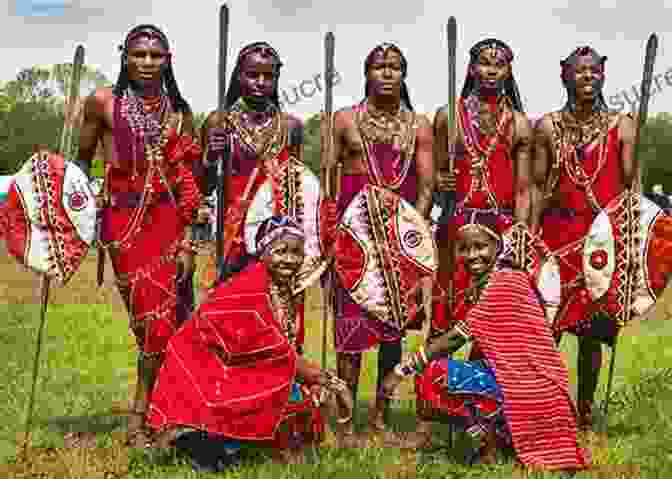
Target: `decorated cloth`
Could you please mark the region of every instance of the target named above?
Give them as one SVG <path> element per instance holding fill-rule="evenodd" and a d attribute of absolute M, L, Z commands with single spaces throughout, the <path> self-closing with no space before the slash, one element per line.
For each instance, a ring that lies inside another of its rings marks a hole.
<path fill-rule="evenodd" d="M 169 342 L 166 357 L 153 391 L 147 423 L 156 430 L 172 426 L 185 426 L 232 438 L 248 440 L 271 440 L 282 419 L 285 407 L 288 403 L 296 371 L 296 355 L 273 313 L 269 296 L 270 278 L 263 263 L 255 263 L 217 287 Z"/>
<path fill-rule="evenodd" d="M 95 240 L 96 211 L 95 198 L 84 172 L 74 163 L 65 161 L 62 156 L 46 152 L 40 152 L 33 155 L 14 176 L 9 188 L 6 201 L 0 208 L 0 237 L 5 237 L 8 252 L 24 266 L 39 274 L 44 274 L 65 285 L 78 269 Z"/>
<path fill-rule="evenodd" d="M 421 410 L 428 420 L 437 419 L 443 416 L 462 419 L 466 432 L 476 438 L 482 438 L 493 428 L 502 444 L 511 444 L 510 433 L 508 429 L 503 411 L 503 397 L 492 368 L 478 348 L 478 344 L 473 342 L 469 361 L 461 361 L 444 358 L 433 361 L 427 366 L 422 375 L 416 377 L 416 388 L 417 400 L 423 403 Z M 473 306 L 473 301 L 465 297 L 466 288 L 458 292 L 457 305 L 455 309 L 453 326 L 457 328 L 470 339 L 466 316 Z"/>
<path fill-rule="evenodd" d="M 496 212 L 512 218 L 515 198 L 514 185 L 514 161 L 511 155 L 510 137 L 514 121 L 513 110 L 520 107 L 515 80 L 511 80 L 511 97 L 505 96 L 498 98 L 493 95 L 486 98 L 486 103 L 489 111 L 495 117 L 496 127 L 495 131 L 485 134 L 479 122 L 480 112 L 480 98 L 474 91 L 477 81 L 474 73 L 470 67 L 465 84 L 465 88 L 457 105 L 457 124 L 464 141 L 458 146 L 454 168 L 456 186 L 457 216 L 466 211 Z M 433 318 L 445 317 L 446 312 L 450 310 L 457 294 L 468 282 L 468 276 L 460 265 L 450 268 L 450 258 L 452 241 L 448 224 L 440 224 L 436 233 L 440 256 L 439 269 L 433 292 Z M 476 45 L 471 53 L 473 63 L 477 60 L 482 48 L 492 48 L 503 55 L 503 60 L 510 62 L 513 58 L 513 52 L 501 41 L 483 41 Z"/>
<path fill-rule="evenodd" d="M 473 343 L 476 351 L 467 362 L 444 360 L 433 361 L 416 380 L 417 399 L 430 404 L 430 409 L 444 414 L 465 418 L 469 432 L 479 436 L 494 427 L 499 437 L 513 445 L 521 462 L 526 465 L 554 469 L 579 469 L 587 466 L 588 460 L 584 451 L 578 447 L 576 421 L 568 384 L 568 371 L 555 345 L 539 293 L 527 272 L 511 268 L 513 253 L 502 235 L 510 221 L 500 215 L 473 215 L 459 215 L 453 221 L 450 229 L 478 228 L 497 241 L 496 261 L 491 272 L 461 291 L 452 323 L 438 326 L 453 328 Z"/>
<path fill-rule="evenodd" d="M 179 324 L 187 318 L 192 306 L 184 303 L 193 299 L 192 288 L 188 285 L 177 285 L 178 266 L 177 258 L 183 244 L 186 227 L 191 224 L 201 203 L 201 195 L 192 171 L 192 164 L 200 159 L 201 147 L 188 135 L 181 134 L 182 115 L 166 113 L 158 140 L 145 146 L 145 155 L 132 157 L 118 155 L 115 162 L 106 165 L 105 185 L 107 206 L 103 211 L 101 225 L 101 240 L 110 255 L 119 290 L 131 317 L 131 326 L 140 350 L 147 355 L 158 355 L 163 353 L 168 340 Z M 122 135 L 124 130 L 132 131 L 128 118 L 128 97 L 115 97 L 115 135 Z"/>
<path fill-rule="evenodd" d="M 281 112 L 273 105 L 269 105 L 270 110 L 266 112 L 267 120 L 260 126 L 247 125 L 250 121 L 247 117 L 249 108 L 241 97 L 231 106 L 230 110 L 221 115 L 221 125 L 229 134 L 231 149 L 231 177 L 227 179 L 227 209 L 224 213 L 224 240 L 228 263 L 234 265 L 242 265 L 247 255 L 244 233 L 245 220 L 251 203 L 261 186 L 270 178 L 274 176 L 280 164 L 285 163 L 291 154 L 287 143 L 288 137 L 287 124 Z M 202 281 L 214 280 L 215 269 L 212 269 L 212 278 L 206 277 Z M 214 283 L 210 282 L 205 287 L 209 287 Z"/>
<path fill-rule="evenodd" d="M 304 163 L 300 161 L 293 149 L 287 145 L 285 122 L 269 127 L 269 131 L 277 131 L 255 147 L 254 138 L 247 134 L 234 110 L 228 121 L 232 130 L 234 148 L 232 153 L 233 175 L 229 180 L 228 197 L 228 207 L 225 213 L 225 246 L 230 245 L 228 258 L 231 265 L 256 256 L 255 236 L 260 224 L 269 217 L 276 215 L 292 217 L 297 220 L 305 236 L 305 261 L 297 276 L 295 294 L 300 294 L 321 275 L 326 268 L 326 262 L 322 256 L 318 235 L 319 181 Z M 216 275 L 215 258 L 213 254 L 199 279 L 200 286 L 205 289 L 211 289 Z M 297 347 L 301 350 L 304 340 L 304 298 L 297 298 Z M 279 113 L 274 116 L 279 123 L 281 117 Z"/>
<path fill-rule="evenodd" d="M 597 336 L 609 341 L 618 334 L 619 326 L 612 317 L 616 307 L 617 299 L 614 291 L 600 302 L 593 301 L 585 281 L 584 268 L 584 247 L 588 232 L 599 213 L 622 194 L 625 190 L 620 159 L 622 148 L 618 132 L 619 114 L 599 113 L 592 131 L 586 133 L 590 141 L 583 145 L 577 145 L 576 128 L 563 112 L 557 112 L 552 115 L 554 131 L 554 157 L 546 194 L 561 203 L 550 203 L 542 218 L 542 238 L 554 256 L 558 257 L 562 287 L 562 307 L 553 326 L 555 334 L 570 332 L 580 336 Z M 605 315 L 594 315 L 601 310 Z"/>
<path fill-rule="evenodd" d="M 341 179 L 341 187 L 336 210 L 340 219 L 355 197 L 365 185 L 373 185 L 394 192 L 411 205 L 415 204 L 417 197 L 417 177 L 415 157 L 415 140 L 417 121 L 413 112 L 403 103 L 399 115 L 394 117 L 370 110 L 366 100 L 352 107 L 355 115 L 355 122 L 362 137 L 367 174 L 344 174 Z M 335 287 L 334 309 L 336 318 L 335 323 L 335 348 L 337 352 L 356 353 L 368 350 L 383 342 L 395 342 L 401 338 L 401 330 L 371 316 L 355 302 L 341 282 L 337 281 Z M 345 249 L 337 252 L 338 257 L 351 253 Z M 392 129 L 388 126 L 390 121 L 393 125 Z"/>
<path fill-rule="evenodd" d="M 580 469 L 590 465 L 586 451 L 580 448 L 577 442 L 576 416 L 568 384 L 568 371 L 556 347 L 550 329 L 544 319 L 544 312 L 528 275 L 524 272 L 502 270 L 493 273 L 479 303 L 472 309 L 467 319 L 471 334 L 493 370 L 504 397 L 504 412 L 518 458 L 524 465 L 553 469 Z"/>
<path fill-rule="evenodd" d="M 188 427 L 231 439 L 260 441 L 272 439 L 277 447 L 288 447 L 297 436 L 322 437 L 324 425 L 316 399 L 315 368 L 298 356 L 295 347 L 296 341 L 285 333 L 291 309 L 274 306 L 271 296 L 272 282 L 265 265 L 259 260 L 216 287 L 191 318 L 170 341 L 167 356 L 154 389 L 148 420 L 150 426 L 159 430 L 171 427 Z M 288 218 L 271 218 L 260 226 L 257 236 L 257 249 L 262 251 L 277 238 L 290 236 L 304 237 L 296 222 Z"/>

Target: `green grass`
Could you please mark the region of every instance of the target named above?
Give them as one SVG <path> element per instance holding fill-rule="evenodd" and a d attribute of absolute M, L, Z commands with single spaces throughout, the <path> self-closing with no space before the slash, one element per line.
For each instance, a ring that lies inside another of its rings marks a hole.
<path fill-rule="evenodd" d="M 94 431 L 98 433 L 100 451 L 110 450 L 125 427 L 125 419 L 111 412 L 114 405 L 126 406 L 135 381 L 133 340 L 129 334 L 125 316 L 104 305 L 51 305 L 45 333 L 35 409 L 34 444 L 41 447 L 62 448 L 64 433 L 72 431 Z M 621 477 L 672 477 L 672 384 L 672 323 L 659 321 L 643 325 L 634 336 L 623 336 L 619 344 L 615 378 L 616 400 L 610 409 L 607 444 L 597 444 L 593 449 L 595 461 L 603 467 L 612 466 L 612 473 L 600 476 L 595 472 L 580 474 L 575 477 L 617 477 L 617 470 L 634 464 L 641 470 L 641 476 L 627 475 Z M 282 466 L 270 463 L 259 449 L 246 450 L 244 467 L 216 476 L 225 478 L 298 477 L 341 478 L 416 477 L 437 478 L 464 477 L 511 477 L 515 475 L 511 461 L 489 468 L 482 466 L 468 467 L 460 464 L 466 443 L 461 435 L 456 436 L 456 449 L 448 450 L 446 426 L 435 425 L 436 449 L 415 457 L 400 456 L 400 450 L 373 448 L 351 451 L 322 450 L 309 456 L 308 464 L 297 466 Z M 11 463 L 22 431 L 26 404 L 29 396 L 31 372 L 39 314 L 38 305 L 1 305 L 0 362 L 3 366 L 0 390 L 0 462 Z M 125 462 L 128 477 L 185 478 L 196 476 L 181 458 L 157 463 L 133 453 Z M 360 402 L 359 421 L 363 426 L 375 378 L 376 354 L 365 354 Z M 414 426 L 414 404 L 410 401 L 402 401 L 395 405 L 393 419 L 398 430 L 411 430 Z M 318 320 L 308 322 L 308 356 L 319 361 L 320 328 Z M 570 381 L 575 384 L 575 339 L 568 336 L 561 345 L 571 370 Z M 603 399 L 609 355 L 605 353 L 605 363 L 598 398 Z M 408 343 L 410 349 L 419 342 L 419 337 L 410 337 Z M 332 368 L 335 364 L 334 355 L 330 354 L 327 361 Z M 98 477 L 93 472 L 71 477 Z M 532 475 L 528 477 L 556 477 L 548 475 Z"/>

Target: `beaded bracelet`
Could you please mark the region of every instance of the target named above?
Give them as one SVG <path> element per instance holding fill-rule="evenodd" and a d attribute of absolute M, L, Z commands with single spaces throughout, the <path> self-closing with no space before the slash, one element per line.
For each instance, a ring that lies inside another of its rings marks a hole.
<path fill-rule="evenodd" d="M 407 377 L 422 374 L 428 362 L 424 347 L 421 346 L 418 352 L 409 357 L 407 361 L 396 365 L 394 371 L 399 377 Z"/>

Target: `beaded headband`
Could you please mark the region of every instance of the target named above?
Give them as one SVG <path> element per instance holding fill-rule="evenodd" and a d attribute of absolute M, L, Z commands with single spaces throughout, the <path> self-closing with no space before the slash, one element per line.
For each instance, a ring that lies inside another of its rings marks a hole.
<path fill-rule="evenodd" d="M 364 72 L 366 76 L 373 59 L 374 55 L 379 52 L 385 53 L 389 50 L 392 50 L 399 54 L 401 61 L 402 76 L 405 78 L 407 74 L 407 61 L 404 55 L 399 47 L 394 44 L 388 42 L 384 42 L 375 47 L 367 56 L 364 65 Z"/>
<path fill-rule="evenodd" d="M 277 67 L 283 66 L 278 53 L 271 45 L 265 42 L 255 42 L 244 47 L 240 52 L 237 59 L 237 63 L 239 66 L 247 55 L 254 53 L 259 52 L 263 54 L 269 54 L 275 58 L 277 62 Z"/>
<path fill-rule="evenodd" d="M 475 63 L 484 50 L 493 50 L 496 57 L 508 63 L 512 63 L 514 56 L 512 49 L 506 44 L 500 40 L 494 39 L 487 39 L 477 43 L 477 44 L 472 47 L 470 51 L 471 63 Z"/>
<path fill-rule="evenodd" d="M 279 239 L 289 236 L 301 239 L 305 239 L 305 234 L 298 223 L 290 217 L 277 216 L 266 219 L 260 226 L 257 232 L 255 240 L 256 246 L 256 252 L 259 257 L 263 256 L 271 245 L 273 243 Z"/>
<path fill-rule="evenodd" d="M 561 71 L 561 78 L 565 81 L 570 81 L 574 71 L 577 62 L 580 57 L 590 56 L 597 60 L 601 74 L 604 75 L 605 68 L 605 64 L 607 60 L 607 56 L 601 56 L 592 48 L 588 46 L 584 46 L 576 49 L 565 59 L 560 61 Z"/>
<path fill-rule="evenodd" d="M 149 25 L 142 25 L 130 32 L 123 44 L 118 47 L 119 51 L 125 54 L 127 53 L 132 41 L 140 37 L 148 37 L 154 39 L 158 39 L 163 45 L 166 50 L 170 51 L 169 42 L 165 34 L 156 27 Z"/>

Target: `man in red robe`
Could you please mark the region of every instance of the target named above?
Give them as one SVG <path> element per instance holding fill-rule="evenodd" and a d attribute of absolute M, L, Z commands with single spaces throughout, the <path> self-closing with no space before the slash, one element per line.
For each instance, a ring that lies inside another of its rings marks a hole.
<path fill-rule="evenodd" d="M 243 269 L 252 258 L 245 247 L 243 226 L 249 207 L 257 192 L 266 179 L 273 176 L 283 162 L 292 157 L 302 161 L 303 126 L 301 120 L 282 111 L 278 94 L 278 84 L 282 63 L 278 52 L 266 42 L 255 42 L 246 46 L 240 51 L 228 88 L 224 112 L 212 111 L 203 126 L 201 137 L 205 152 L 203 166 L 205 170 L 203 186 L 207 196 L 217 187 L 217 162 L 227 143 L 230 145 L 230 176 L 225 177 L 226 191 L 224 218 L 224 278 L 216 278 L 216 267 L 207 269 L 204 280 L 210 288 L 216 279 L 220 280 Z M 304 330 L 303 323 L 303 305 L 300 301 L 296 329 L 299 340 L 297 347 L 302 351 Z"/>
<path fill-rule="evenodd" d="M 544 202 L 535 202 L 532 223 L 533 230 L 541 229 L 541 234 L 546 244 L 559 260 L 562 284 L 562 307 L 555 319 L 555 332 L 558 337 L 566 331 L 576 334 L 579 342 L 578 355 L 578 411 L 581 425 L 589 428 L 592 424 L 592 407 L 602 362 L 601 342 L 611 343 L 618 332 L 616 320 L 608 315 L 616 298 L 609 295 L 600 303 L 591 301 L 583 273 L 583 241 L 598 213 L 627 189 L 633 189 L 638 181 L 638 169 L 633 156 L 635 129 L 634 121 L 629 115 L 609 112 L 602 93 L 605 76 L 604 70 L 606 59 L 590 47 L 580 47 L 561 63 L 561 77 L 569 99 L 561 110 L 544 115 L 537 128 L 535 155 L 533 166 L 536 196 L 545 196 Z M 589 259 L 593 267 L 600 270 L 602 257 L 597 255 Z"/>
<path fill-rule="evenodd" d="M 118 287 L 131 318 L 131 327 L 139 347 L 138 378 L 132 417 L 129 423 L 129 441 L 138 446 L 146 445 L 147 439 L 143 427 L 147 404 L 166 344 L 179 325 L 193 309 L 193 294 L 191 283 L 194 249 L 190 237 L 190 226 L 202 199 L 192 171 L 195 162 L 200 159 L 201 148 L 193 139 L 192 115 L 188 104 L 181 96 L 174 77 L 168 40 L 159 29 L 151 25 L 141 25 L 131 30 L 120 49 L 122 54 L 120 75 L 114 88 L 97 88 L 85 102 L 83 123 L 80 134 L 78 163 L 88 172 L 100 141 L 103 147 L 105 171 L 104 186 L 99 198 L 100 216 L 100 239 L 112 262 Z"/>
<path fill-rule="evenodd" d="M 248 441 L 272 441 L 277 448 L 288 449 L 292 438 L 301 435 L 308 440 L 323 427 L 319 408 L 328 395 L 348 412 L 338 423 L 346 424 L 352 419 L 352 399 L 346 384 L 335 376 L 297 354 L 295 341 L 284 332 L 296 311 L 291 282 L 304 260 L 304 234 L 296 222 L 287 217 L 272 217 L 262 223 L 257 234 L 257 251 L 259 259 L 217 286 L 169 344 L 167 358 L 161 371 L 152 399 L 148 421 L 150 426 L 163 432 L 163 444 L 172 440 L 179 426 L 207 432 L 211 437 Z M 311 418 L 312 430 L 301 428 L 295 419 L 296 415 Z M 216 463 L 224 452 L 223 447 L 211 461 Z M 283 431 L 283 424 L 291 430 Z"/>
<path fill-rule="evenodd" d="M 487 210 L 506 215 L 523 224 L 528 224 L 531 200 L 529 188 L 530 180 L 529 166 L 533 131 L 525 114 L 516 82 L 512 72 L 513 52 L 507 44 L 498 39 L 484 39 L 470 49 L 470 63 L 461 96 L 456 106 L 457 138 L 449 138 L 447 105 L 438 110 L 434 122 L 436 145 L 434 149 L 438 173 L 437 187 L 440 192 L 455 188 L 458 211 Z M 440 261 L 434 316 L 447 315 L 455 295 L 468 285 L 468 275 L 463 271 L 454 271 L 446 225 L 439 225 L 437 239 Z M 456 156 L 453 172 L 448 171 L 448 143 L 456 143 Z"/>
<path fill-rule="evenodd" d="M 337 220 L 365 185 L 370 184 L 385 188 L 397 194 L 414 206 L 424 217 L 428 217 L 431 205 L 434 177 L 431 124 L 426 116 L 413 110 L 405 80 L 408 72 L 407 59 L 396 45 L 384 43 L 371 50 L 364 63 L 364 73 L 366 77 L 364 100 L 359 104 L 339 110 L 333 116 L 333 146 L 330 157 L 322 160 L 323 173 L 339 164 L 343 167 L 342 178 L 328 178 L 332 191 L 339 191 L 338 198 L 323 202 L 321 217 L 324 245 L 334 244 L 332 236 Z M 335 283 L 329 286 L 334 288 L 335 332 L 335 344 L 339 377 L 348 383 L 356 400 L 363 352 L 378 346 L 377 391 L 386 373 L 401 359 L 403 333 L 398 326 L 374 318 L 357 305 L 343 286 Z M 370 411 L 369 424 L 372 431 L 389 436 L 386 425 L 390 402 L 378 397 Z M 327 121 L 322 121 L 323 146 L 327 141 Z M 336 254 L 349 254 L 346 250 Z"/>

